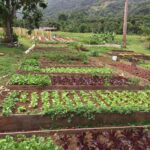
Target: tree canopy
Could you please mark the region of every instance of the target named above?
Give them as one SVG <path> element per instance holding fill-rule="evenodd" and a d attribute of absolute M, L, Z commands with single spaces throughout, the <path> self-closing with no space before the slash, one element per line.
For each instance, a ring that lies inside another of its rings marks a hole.
<path fill-rule="evenodd" d="M 22 16 L 23 14 L 23 19 L 25 19 L 30 22 L 30 25 L 28 26 L 30 30 L 31 31 L 34 27 L 38 27 L 39 26 L 39 22 L 42 16 L 41 9 L 42 9 L 46 8 L 47 4 L 45 0 L 0 0 L 0 19 L 2 20 L 2 24 L 5 30 L 6 35 L 5 36 L 6 41 L 8 42 L 12 42 L 14 41 L 13 34 L 13 23 L 14 19 L 16 16 L 17 11 L 21 12 Z"/>

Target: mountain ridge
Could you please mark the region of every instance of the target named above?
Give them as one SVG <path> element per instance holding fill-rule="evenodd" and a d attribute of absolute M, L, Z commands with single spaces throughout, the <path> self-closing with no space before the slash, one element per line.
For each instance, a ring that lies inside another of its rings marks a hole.
<path fill-rule="evenodd" d="M 88 16 L 98 16 L 96 15 L 103 16 L 119 16 L 123 15 L 124 5 L 124 0 L 54 0 L 48 0 L 48 6 L 46 10 L 44 10 L 44 16 L 48 18 L 54 18 L 58 17 L 59 14 L 64 13 L 69 13 L 77 11 L 82 11 L 86 12 L 90 15 Z M 150 13 L 150 0 L 129 0 L 129 15 L 130 13 L 133 15 L 145 15 Z"/>

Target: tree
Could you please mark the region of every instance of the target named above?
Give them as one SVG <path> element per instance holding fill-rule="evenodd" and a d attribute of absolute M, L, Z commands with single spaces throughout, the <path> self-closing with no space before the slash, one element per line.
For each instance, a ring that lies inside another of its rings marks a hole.
<path fill-rule="evenodd" d="M 68 17 L 68 15 L 66 14 L 61 14 L 58 16 L 58 20 L 61 21 L 67 21 Z"/>
<path fill-rule="evenodd" d="M 18 10 L 22 12 L 23 16 L 23 19 L 25 19 L 29 21 L 30 23 L 30 27 L 29 25 L 30 32 L 34 27 L 38 27 L 39 24 L 38 23 L 42 16 L 41 13 L 41 9 L 47 8 L 46 7 L 47 5 L 45 1 L 43 0 L 0 0 L 0 18 L 2 19 L 2 23 L 5 31 L 5 41 L 12 44 L 14 41 L 13 27 L 14 19 Z"/>

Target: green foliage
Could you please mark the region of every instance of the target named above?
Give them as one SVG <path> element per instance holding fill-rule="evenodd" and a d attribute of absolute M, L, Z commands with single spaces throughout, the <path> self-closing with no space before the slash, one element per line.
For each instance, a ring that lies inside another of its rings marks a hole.
<path fill-rule="evenodd" d="M 145 68 L 150 70 L 150 63 L 140 63 L 140 67 L 141 66 Z"/>
<path fill-rule="evenodd" d="M 21 113 L 26 111 L 26 108 L 23 106 L 21 106 L 17 108 L 18 113 Z"/>
<path fill-rule="evenodd" d="M 48 75 L 29 75 L 31 74 L 26 75 L 22 75 L 16 74 L 17 75 L 13 75 L 10 81 L 11 84 L 16 85 L 33 85 L 46 86 L 51 84 L 51 81 Z"/>
<path fill-rule="evenodd" d="M 133 77 L 135 78 L 128 78 L 128 79 L 132 84 L 137 85 L 139 84 L 140 80 L 140 79 Z"/>
<path fill-rule="evenodd" d="M 28 95 L 30 95 L 26 92 L 22 92 L 20 96 L 20 97 L 19 101 L 23 103 L 27 102 L 28 100 Z"/>
<path fill-rule="evenodd" d="M 35 66 L 33 67 L 38 66 L 39 66 L 38 60 L 36 59 L 27 59 L 22 63 L 22 65 L 26 65 Z"/>
<path fill-rule="evenodd" d="M 111 74 L 112 73 L 112 69 L 108 68 L 89 68 L 87 67 L 83 68 L 85 67 L 79 68 L 68 68 L 70 67 L 66 68 L 60 67 L 58 68 L 51 68 L 41 69 L 42 72 L 51 73 L 84 73 L 95 74 L 93 73 L 102 74 Z"/>
<path fill-rule="evenodd" d="M 96 15 L 99 13 L 97 12 L 96 11 L 94 15 L 92 11 L 90 16 L 88 11 L 88 13 L 83 11 L 75 11 L 71 13 L 68 13 L 67 18 L 66 20 L 53 19 L 53 22 L 58 22 L 56 23 L 60 24 L 59 28 L 61 31 L 68 32 L 73 32 L 88 33 L 90 32 L 95 33 L 99 33 L 114 32 L 118 34 L 122 34 L 123 21 L 122 18 L 123 9 L 121 9 L 121 15 L 119 15 L 116 17 L 113 16 L 117 14 L 115 13 L 120 13 L 118 10 L 118 9 L 111 11 L 110 14 L 109 14 L 105 16 L 101 15 Z M 148 13 L 143 15 L 141 15 L 144 9 L 146 13 L 149 9 L 148 7 L 146 11 L 145 5 L 142 5 L 143 9 L 141 10 L 139 14 L 133 14 L 133 12 L 131 13 L 130 14 L 128 18 L 128 33 L 133 34 L 148 34 L 150 31 L 149 27 L 150 25 L 150 16 Z M 103 12 L 103 9 L 99 9 L 97 10 L 102 10 Z M 95 9 L 90 9 L 93 10 Z M 135 8 L 134 11 L 136 10 Z M 118 12 L 113 12 L 116 11 Z"/>
<path fill-rule="evenodd" d="M 16 138 L 10 137 L 12 136 L 7 136 L 4 138 L 0 139 L 0 149 L 3 150 L 62 150 L 61 148 L 54 144 L 51 138 L 47 138 L 41 137 L 32 136 L 31 138 L 28 138 L 22 135 Z"/>
<path fill-rule="evenodd" d="M 66 116 L 69 118 L 73 117 L 74 115 L 78 115 L 89 119 L 93 119 L 94 115 L 98 113 L 105 113 L 103 112 L 112 113 L 117 113 L 124 114 L 136 112 L 150 112 L 150 90 L 138 91 L 133 92 L 129 91 L 84 91 L 80 90 L 82 91 L 51 91 L 52 92 L 45 91 L 41 93 L 41 96 L 42 106 L 38 109 L 42 111 L 41 112 L 37 112 L 44 115 L 48 115 L 53 118 L 54 117 L 59 117 Z M 31 101 L 29 107 L 32 113 L 31 108 L 35 109 L 36 108 L 38 107 L 39 95 L 35 92 L 34 91 L 31 95 Z M 8 102 L 12 104 L 7 106 L 9 106 L 9 113 L 5 113 L 8 115 L 12 113 L 12 110 L 14 106 L 14 99 L 18 100 L 17 92 Z M 6 108 L 7 101 L 3 104 L 3 108 Z M 10 97 L 9 94 L 6 100 Z M 20 107 L 19 109 L 23 111 Z M 11 95 L 14 93 L 10 94 Z"/>
<path fill-rule="evenodd" d="M 96 51 L 92 51 L 91 54 L 92 57 L 98 57 L 99 56 L 99 52 L 95 50 Z"/>
<path fill-rule="evenodd" d="M 2 24 L 5 30 L 5 42 L 11 43 L 11 44 L 15 41 L 17 41 L 17 37 L 13 32 L 13 30 L 14 20 L 17 14 L 16 14 L 18 10 L 22 12 L 23 18 L 28 25 L 26 26 L 29 30 L 29 34 L 35 28 L 39 27 L 39 23 L 42 17 L 42 13 L 41 10 L 42 8 L 46 8 L 46 4 L 44 0 L 25 1 L 20 0 L 0 0 L 0 19 L 2 20 Z"/>
<path fill-rule="evenodd" d="M 34 91 L 31 95 L 31 102 L 29 107 L 34 108 L 36 108 L 38 105 L 38 100 L 39 98 L 37 93 L 35 92 Z"/>
<path fill-rule="evenodd" d="M 34 71 L 39 72 L 40 70 L 39 63 L 37 59 L 32 59 L 34 58 L 30 59 L 26 59 L 22 64 L 20 68 L 22 70 L 30 71 Z"/>
<path fill-rule="evenodd" d="M 13 92 L 9 93 L 9 94 L 4 100 L 3 107 L 2 111 L 3 115 L 7 116 L 11 114 L 12 113 L 12 109 L 15 107 L 15 103 L 18 101 L 18 97 L 19 93 L 15 92 Z"/>
<path fill-rule="evenodd" d="M 76 61 L 84 61 L 88 59 L 88 58 L 87 54 L 86 54 L 82 52 L 77 52 L 79 53 L 75 52 L 66 52 L 68 53 L 64 52 L 58 52 L 60 53 L 56 52 L 52 52 L 48 53 L 45 53 L 43 56 L 52 61 L 61 62 L 59 63 L 63 62 L 66 63 Z"/>
<path fill-rule="evenodd" d="M 107 33 L 103 34 L 96 34 L 92 36 L 91 35 L 90 44 L 103 44 L 110 43 L 114 42 L 115 38 L 115 34 L 113 33 Z"/>
<path fill-rule="evenodd" d="M 44 114 L 48 112 L 46 111 L 49 111 L 50 107 L 49 96 L 49 92 L 45 91 L 46 92 L 42 92 L 41 95 L 42 102 L 43 106 L 42 104 L 42 110 Z"/>

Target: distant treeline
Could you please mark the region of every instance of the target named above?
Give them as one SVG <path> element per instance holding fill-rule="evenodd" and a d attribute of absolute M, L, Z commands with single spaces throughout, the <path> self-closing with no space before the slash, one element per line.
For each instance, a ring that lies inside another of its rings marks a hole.
<path fill-rule="evenodd" d="M 121 34 L 123 29 L 122 30 L 123 24 L 123 17 L 113 16 L 115 17 L 110 16 L 104 17 L 94 17 L 90 16 L 89 18 L 88 14 L 82 13 L 78 12 L 80 13 L 65 14 L 61 14 L 55 19 L 50 19 L 46 21 L 41 22 L 41 26 L 51 27 L 53 26 L 57 27 L 57 29 L 61 31 L 72 32 L 79 32 L 83 33 L 90 32 L 99 33 L 114 32 L 117 34 Z M 128 33 L 131 34 L 150 34 L 150 15 L 143 15 L 133 16 L 129 15 L 128 20 Z M 24 20 L 25 21 L 20 20 L 16 20 L 15 25 L 15 26 L 26 27 L 31 26 Z"/>
<path fill-rule="evenodd" d="M 58 19 L 54 20 L 55 19 L 50 20 L 45 23 L 45 26 L 54 26 L 58 28 L 58 30 L 70 32 L 81 32 L 83 33 L 88 32 L 101 33 L 110 32 L 114 32 L 118 34 L 121 34 L 123 29 L 122 30 L 123 24 L 123 18 L 121 17 L 111 17 L 93 18 L 87 18 L 83 16 L 81 15 L 83 14 L 77 15 L 78 14 L 69 16 L 65 14 L 60 14 L 62 15 L 59 15 Z M 141 34 L 146 33 L 150 34 L 150 15 L 146 15 L 148 16 L 130 16 L 128 19 L 128 33 L 135 34 Z"/>

